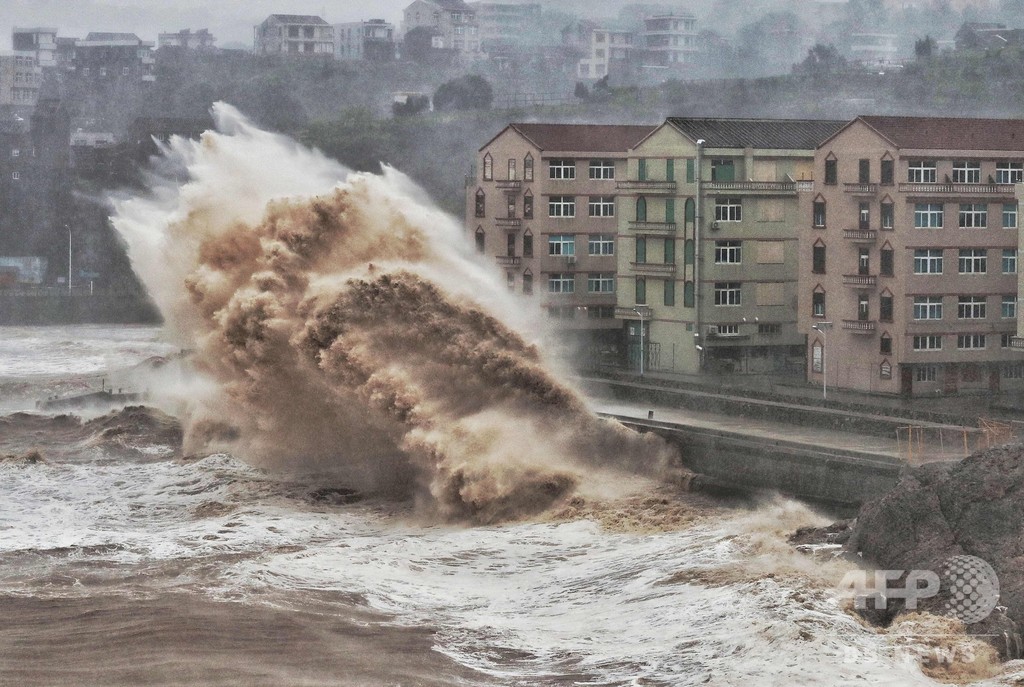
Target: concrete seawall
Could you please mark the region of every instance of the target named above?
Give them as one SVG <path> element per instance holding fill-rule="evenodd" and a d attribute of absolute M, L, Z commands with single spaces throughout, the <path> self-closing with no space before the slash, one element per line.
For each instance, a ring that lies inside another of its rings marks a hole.
<path fill-rule="evenodd" d="M 129 293 L 80 293 L 70 294 L 55 290 L 51 293 L 25 295 L 19 292 L 5 292 L 0 289 L 0 325 L 114 324 L 151 324 L 160 322 L 160 317 L 155 307 L 145 294 Z"/>

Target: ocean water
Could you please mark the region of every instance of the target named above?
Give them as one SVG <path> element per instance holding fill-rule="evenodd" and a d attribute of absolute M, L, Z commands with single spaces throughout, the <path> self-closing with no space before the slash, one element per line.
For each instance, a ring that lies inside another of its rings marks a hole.
<path fill-rule="evenodd" d="M 355 498 L 326 476 L 258 469 L 227 453 L 182 457 L 165 420 L 157 411 L 134 411 L 86 421 L 23 412 L 0 416 L 0 421 L 0 582 L 0 685 L 849 685 L 937 685 L 904 650 L 907 638 L 866 626 L 845 611 L 834 588 L 846 565 L 822 562 L 793 550 L 784 539 L 794 527 L 825 520 L 800 504 L 780 499 L 752 507 L 718 504 L 640 480 L 634 493 L 495 525 L 471 526 L 421 518 L 412 502 L 372 493 Z M 0 328 L 0 348 L 17 362 L 1 362 L 0 384 L 49 392 L 55 375 L 130 378 L 131 370 L 151 356 L 172 351 L 155 327 Z M 1012 669 L 999 679 L 1013 685 Z"/>

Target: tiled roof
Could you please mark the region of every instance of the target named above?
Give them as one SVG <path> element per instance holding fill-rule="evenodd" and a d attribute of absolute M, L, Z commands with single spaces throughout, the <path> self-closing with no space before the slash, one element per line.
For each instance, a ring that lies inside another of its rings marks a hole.
<path fill-rule="evenodd" d="M 829 138 L 848 122 L 843 121 L 819 120 L 745 119 L 711 118 L 668 118 L 668 123 L 694 141 L 703 139 L 707 148 L 744 148 L 814 150 L 823 141 Z"/>
<path fill-rule="evenodd" d="M 311 15 L 272 14 L 271 16 L 282 23 L 289 24 L 310 24 L 325 25 L 328 23 L 319 16 Z"/>
<path fill-rule="evenodd" d="M 565 124 L 513 123 L 511 127 L 532 142 L 541 150 L 607 152 L 625 152 L 654 130 L 654 126 L 588 124 Z"/>
<path fill-rule="evenodd" d="M 857 118 L 902 149 L 977 150 L 1024 150 L 1024 119 L 992 119 L 862 116 Z"/>
<path fill-rule="evenodd" d="M 92 32 L 91 32 L 86 35 L 85 41 L 140 41 L 137 35 L 133 33 Z"/>

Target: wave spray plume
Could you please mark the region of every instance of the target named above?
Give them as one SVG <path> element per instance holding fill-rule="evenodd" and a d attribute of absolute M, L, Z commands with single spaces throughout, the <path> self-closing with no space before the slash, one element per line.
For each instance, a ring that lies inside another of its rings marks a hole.
<path fill-rule="evenodd" d="M 422 506 L 444 517 L 486 522 L 538 512 L 577 489 L 602 468 L 624 467 L 654 472 L 672 462 L 672 451 L 655 437 L 639 435 L 590 414 L 579 396 L 552 376 L 537 348 L 517 332 L 531 332 L 538 310 L 510 292 L 472 254 L 457 223 L 436 208 L 408 178 L 390 168 L 381 175 L 355 173 L 285 137 L 261 131 L 228 105 L 214 106 L 217 128 L 196 141 L 172 139 L 158 162 L 150 196 L 116 201 L 113 223 L 126 241 L 131 258 L 179 344 L 195 351 L 192 364 L 203 381 L 184 414 L 187 451 L 228 449 L 251 462 L 274 467 L 318 467 L 363 490 L 406 489 L 418 496 Z"/>

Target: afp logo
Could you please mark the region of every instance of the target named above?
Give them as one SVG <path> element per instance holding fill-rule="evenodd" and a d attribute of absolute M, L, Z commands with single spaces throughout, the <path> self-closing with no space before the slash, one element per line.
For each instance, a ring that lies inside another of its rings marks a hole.
<path fill-rule="evenodd" d="M 959 619 L 966 624 L 978 623 L 988 617 L 998 604 L 1000 592 L 998 578 L 993 568 L 981 558 L 967 555 L 958 555 L 946 560 L 938 573 L 928 570 L 877 570 L 872 573 L 862 570 L 847 572 L 838 588 L 845 598 L 853 598 L 857 609 L 867 609 L 870 601 L 874 609 L 886 610 L 890 599 L 903 599 L 905 608 L 916 611 L 919 600 L 934 597 L 943 591 L 945 599 L 942 608 L 945 614 Z"/>

